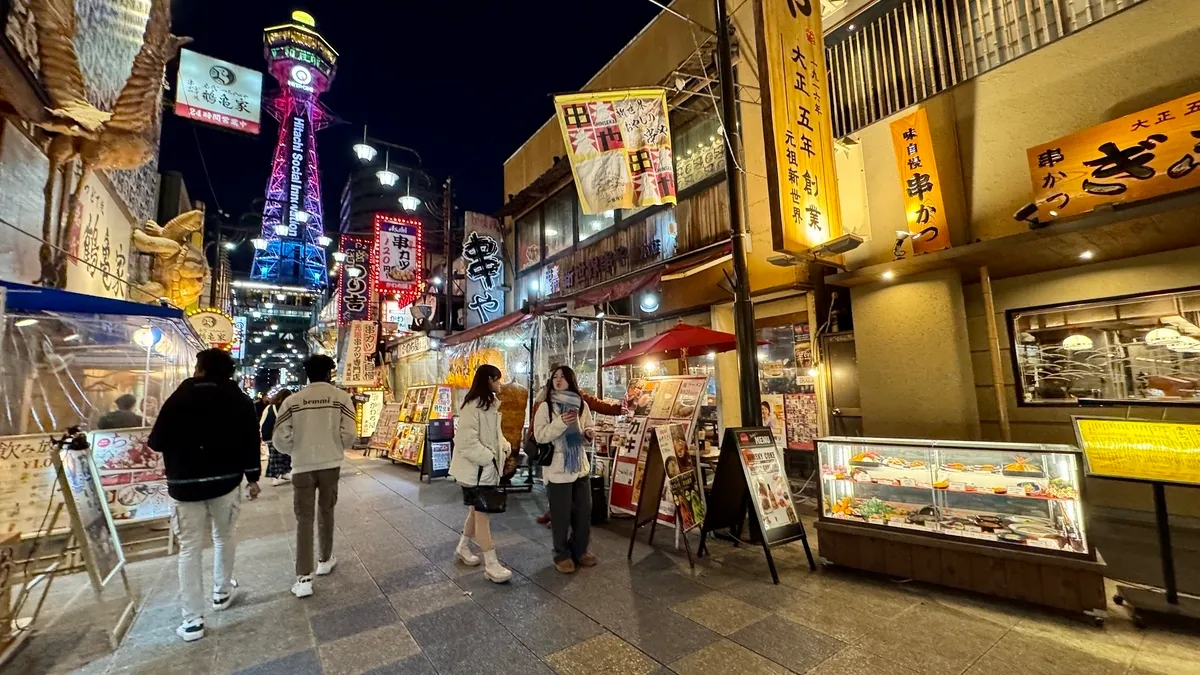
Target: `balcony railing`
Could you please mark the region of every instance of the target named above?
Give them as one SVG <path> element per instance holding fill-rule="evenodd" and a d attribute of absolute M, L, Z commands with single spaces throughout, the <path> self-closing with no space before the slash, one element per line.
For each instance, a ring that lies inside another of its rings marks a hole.
<path fill-rule="evenodd" d="M 905 0 L 882 12 L 867 9 L 862 19 L 826 35 L 835 133 L 840 138 L 956 85 L 1074 33 L 1098 21 L 1146 0 Z"/>

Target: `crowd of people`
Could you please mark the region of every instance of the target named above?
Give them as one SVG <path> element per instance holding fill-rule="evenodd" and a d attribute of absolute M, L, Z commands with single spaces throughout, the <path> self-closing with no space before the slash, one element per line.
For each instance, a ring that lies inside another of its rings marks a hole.
<path fill-rule="evenodd" d="M 180 548 L 178 567 L 182 621 L 175 633 L 188 643 L 204 637 L 206 610 L 223 611 L 234 603 L 239 587 L 233 574 L 236 545 L 234 530 L 242 502 L 259 497 L 264 444 L 267 452 L 266 475 L 277 485 L 291 481 L 296 525 L 295 580 L 290 590 L 299 599 L 314 595 L 314 578 L 331 574 L 337 565 L 333 544 L 339 477 L 345 451 L 357 440 L 354 405 L 349 394 L 332 383 L 335 364 L 329 356 L 315 355 L 303 363 L 308 385 L 298 391 L 281 390 L 268 400 L 253 401 L 234 383 L 234 362 L 226 350 L 210 349 L 198 353 L 195 370 L 162 405 L 148 440 L 149 447 L 163 455 L 169 493 L 174 503 L 174 529 Z M 553 538 L 553 563 L 565 575 L 599 563 L 589 548 L 591 517 L 590 466 L 586 448 L 593 435 L 592 411 L 570 367 L 557 367 L 535 398 L 531 428 L 525 443 L 542 466 Z M 491 534 L 490 514 L 505 511 L 507 495 L 502 487 L 514 448 L 502 432 L 500 407 L 501 371 L 493 365 L 480 365 L 460 411 L 449 473 L 461 487 L 467 512 L 454 560 L 466 566 L 483 566 L 486 579 L 505 584 L 513 574 L 500 563 Z M 210 535 L 213 543 L 213 586 L 207 599 L 201 567 L 203 546 Z M 133 415 L 131 402 L 118 400 L 119 412 Z M 212 424 L 196 424 L 196 420 L 220 420 Z"/>

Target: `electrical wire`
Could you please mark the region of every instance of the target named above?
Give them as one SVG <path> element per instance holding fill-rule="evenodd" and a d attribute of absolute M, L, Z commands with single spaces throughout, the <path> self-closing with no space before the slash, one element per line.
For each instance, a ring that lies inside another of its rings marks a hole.
<path fill-rule="evenodd" d="M 212 183 L 207 164 L 198 136 L 195 124 L 190 124 L 193 135 L 205 177 L 214 201 L 218 211 L 222 211 L 220 203 Z"/>
<path fill-rule="evenodd" d="M 50 247 L 73 258 L 79 263 L 91 268 L 97 272 L 118 282 L 124 284 L 131 290 L 137 288 L 127 280 L 111 273 L 106 270 L 79 257 L 71 254 L 68 250 L 48 241 L 13 224 L 0 217 L 0 224 L 7 226 L 26 236 Z"/>

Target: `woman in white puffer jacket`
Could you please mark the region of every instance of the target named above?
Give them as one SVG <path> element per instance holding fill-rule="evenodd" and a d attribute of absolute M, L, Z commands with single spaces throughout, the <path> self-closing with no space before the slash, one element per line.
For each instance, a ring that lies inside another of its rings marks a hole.
<path fill-rule="evenodd" d="M 477 566 L 481 560 L 471 552 L 469 541 L 473 538 L 483 552 L 485 567 L 484 574 L 491 581 L 501 583 L 509 581 L 513 573 L 500 564 L 492 540 L 488 514 L 475 511 L 474 506 L 479 486 L 496 486 L 500 483 L 501 469 L 511 451 L 511 446 L 501 432 L 499 405 L 496 394 L 500 391 L 502 374 L 497 367 L 485 364 L 476 369 L 473 381 L 458 415 L 458 423 L 455 433 L 455 445 L 449 473 L 462 486 L 465 504 L 469 507 L 461 538 L 455 552 L 456 559 L 469 566 Z"/>

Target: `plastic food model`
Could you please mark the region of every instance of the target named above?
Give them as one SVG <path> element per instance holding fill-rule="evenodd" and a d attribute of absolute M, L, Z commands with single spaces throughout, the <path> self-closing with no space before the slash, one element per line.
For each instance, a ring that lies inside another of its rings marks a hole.
<path fill-rule="evenodd" d="M 979 543 L 1094 559 L 1084 528 L 1080 498 L 1081 456 L 1070 446 L 853 438 L 820 439 L 817 444 L 823 506 L 821 518 L 871 527 L 903 528 L 912 532 L 970 540 Z"/>

